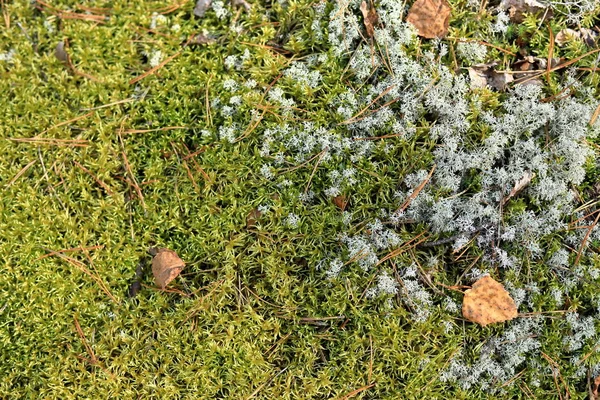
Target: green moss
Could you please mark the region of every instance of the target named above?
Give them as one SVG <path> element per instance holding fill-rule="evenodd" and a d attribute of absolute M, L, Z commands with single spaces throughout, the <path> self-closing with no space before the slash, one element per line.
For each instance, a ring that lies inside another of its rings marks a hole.
<path fill-rule="evenodd" d="M 103 24 L 50 17 L 50 12 L 36 10 L 28 0 L 2 5 L 11 25 L 0 29 L 0 51 L 16 50 L 14 61 L 0 63 L 0 188 L 0 268 L 0 398 L 246 398 L 287 399 L 332 398 L 375 383 L 356 398 L 488 398 L 484 393 L 450 388 L 438 380 L 441 372 L 456 350 L 491 333 L 440 311 L 425 324 L 413 323 L 405 307 L 386 308 L 385 303 L 363 298 L 371 276 L 357 269 L 330 282 L 314 267 L 339 246 L 340 209 L 325 201 L 308 208 L 281 196 L 276 186 L 261 179 L 256 135 L 232 145 L 201 136 L 204 128 L 215 130 L 225 121 L 209 108 L 213 99 L 230 100 L 222 82 L 238 75 L 257 80 L 264 90 L 290 62 L 324 47 L 309 28 L 313 13 L 310 1 L 291 2 L 287 8 L 256 4 L 251 13 L 236 16 L 244 31 L 236 35 L 210 11 L 202 21 L 191 16 L 192 3 L 182 3 L 154 33 L 147 31 L 153 12 L 172 5 L 165 1 L 134 1 L 94 2 L 94 7 L 110 7 L 110 17 Z M 356 163 L 366 178 L 361 186 L 348 189 L 354 226 L 383 208 L 394 207 L 393 195 L 404 175 L 429 166 L 435 144 L 423 133 L 385 153 L 383 140 L 375 152 L 378 165 Z M 125 297 L 138 263 L 153 244 L 174 249 L 189 265 L 174 283 L 177 293 L 159 293 L 146 273 L 143 289 L 134 300 Z M 306 118 L 321 123 L 331 120 L 330 103 L 346 89 L 344 61 L 331 59 L 323 70 L 323 88 L 302 93 Z M 450 285 L 478 255 L 475 249 L 461 262 L 441 249 L 404 256 L 407 263 L 436 254 L 448 265 L 430 270 L 435 279 Z M 488 13 L 478 20 L 466 10 L 453 17 L 453 36 L 470 37 L 487 26 Z M 128 82 L 150 69 L 142 53 L 158 49 L 166 57 L 182 52 L 158 71 L 133 85 Z M 244 129 L 252 122 L 250 112 L 261 99 L 251 91 L 231 120 Z M 57 42 L 69 39 L 69 54 L 77 70 L 96 79 L 74 74 L 52 55 Z M 534 31 L 527 23 L 519 28 L 519 35 L 532 35 L 533 54 L 547 54 L 547 31 Z M 182 39 L 204 30 L 221 36 L 214 45 L 181 48 Z M 224 69 L 223 59 L 249 50 L 253 57 L 242 73 Z M 560 354 L 562 326 L 547 326 L 547 354 Z M 310 165 L 288 175 L 300 194 L 312 174 Z M 273 206 L 252 229 L 246 225 L 249 212 L 263 203 Z M 96 281 L 77 267 L 81 263 L 103 282 L 118 302 L 113 302 Z M 302 222 L 295 230 L 282 224 L 291 211 L 300 214 Z M 287 119 L 275 107 L 264 125 L 281 123 Z M 79 249 L 66 253 L 75 263 L 48 254 L 48 250 Z M 419 226 L 399 232 L 407 241 L 425 230 Z M 484 93 L 484 107 L 497 107 L 497 95 Z M 76 8 L 77 1 L 52 2 L 57 9 Z M 537 397 L 551 396 L 552 386 L 533 389 Z M 445 334 L 441 320 L 450 320 L 457 328 Z M 581 47 L 564 48 L 566 58 L 582 52 Z M 572 399 L 585 392 L 570 381 Z M 508 387 L 507 398 L 522 395 L 518 387 Z M 14 139 L 35 137 L 48 140 L 26 143 Z M 581 297 L 592 297 L 595 288 L 585 287 Z M 322 176 L 315 176 L 311 185 L 323 187 Z M 509 212 L 522 207 L 517 200 L 510 201 Z M 75 318 L 79 321 L 86 342 L 75 329 Z M 539 310 L 549 310 L 545 298 L 540 298 Z M 273 49 L 280 47 L 288 51 L 284 57 Z M 169 28 L 177 23 L 182 29 L 176 33 Z M 491 49 L 491 57 L 506 57 Z M 558 360 L 565 369 L 569 360 Z"/>

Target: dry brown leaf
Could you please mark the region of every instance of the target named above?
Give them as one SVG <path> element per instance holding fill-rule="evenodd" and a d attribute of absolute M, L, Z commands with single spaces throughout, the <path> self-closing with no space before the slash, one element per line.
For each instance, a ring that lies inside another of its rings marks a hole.
<path fill-rule="evenodd" d="M 500 9 L 508 10 L 510 19 L 513 23 L 522 23 L 525 18 L 525 14 L 540 14 L 544 15 L 544 21 L 550 19 L 552 16 L 552 11 L 548 7 L 548 6 L 536 0 L 503 0 L 500 5 Z"/>
<path fill-rule="evenodd" d="M 257 226 L 258 221 L 262 214 L 260 210 L 257 209 L 259 208 L 253 208 L 249 213 L 246 218 L 246 227 L 248 228 L 252 228 Z"/>
<path fill-rule="evenodd" d="M 596 376 L 592 384 L 592 387 L 590 393 L 590 400 L 599 400 L 600 398 L 600 376 Z"/>
<path fill-rule="evenodd" d="M 513 188 L 509 194 L 505 197 L 503 201 L 503 205 L 507 203 L 510 199 L 522 191 L 524 188 L 528 186 L 531 181 L 535 176 L 535 173 L 534 173 L 530 171 L 526 171 L 523 176 L 520 180 L 516 182 Z"/>
<path fill-rule="evenodd" d="M 182 259 L 178 256 L 176 252 L 165 248 L 158 249 L 152 260 L 152 271 L 157 285 L 163 289 L 174 279 L 179 275 L 185 266 L 185 264 Z"/>
<path fill-rule="evenodd" d="M 566 28 L 567 29 L 563 29 L 556 34 L 555 39 L 555 43 L 559 46 L 563 46 L 568 43 L 571 42 L 575 41 L 581 38 L 581 34 L 578 32 L 572 29 Z"/>
<path fill-rule="evenodd" d="M 483 326 L 493 323 L 502 322 L 514 319 L 518 314 L 516 306 L 513 300 L 501 284 L 489 276 L 485 276 L 477 281 L 470 289 L 466 291 L 463 300 L 462 312 L 464 317 L 473 322 Z"/>
<path fill-rule="evenodd" d="M 204 16 L 206 12 L 211 6 L 212 1 L 210 0 L 198 0 L 195 5 L 194 9 L 193 10 L 193 14 L 198 17 L 204 17 Z"/>
<path fill-rule="evenodd" d="M 484 88 L 489 86 L 501 91 L 505 90 L 508 84 L 514 80 L 512 74 L 502 72 L 498 72 L 493 68 L 497 65 L 496 61 L 492 63 L 474 65 L 468 69 L 468 71 L 472 86 L 478 88 Z"/>
<path fill-rule="evenodd" d="M 54 53 L 56 58 L 62 62 L 66 62 L 65 63 L 69 62 L 69 56 L 67 52 L 67 46 L 65 42 L 66 41 L 60 41 L 55 48 L 55 52 Z"/>
<path fill-rule="evenodd" d="M 339 208 L 343 211 L 346 209 L 349 199 L 346 196 L 342 195 L 340 195 L 333 198 L 333 203 Z"/>
<path fill-rule="evenodd" d="M 417 30 L 419 36 L 431 39 L 444 37 L 448 32 L 451 9 L 447 0 L 416 0 L 410 9 L 407 18 L 407 22 L 411 23 Z"/>
<path fill-rule="evenodd" d="M 367 35 L 371 39 L 374 35 L 374 27 L 379 23 L 379 17 L 373 4 L 368 5 L 366 1 L 363 1 L 361 4 L 360 9 L 362 13 Z"/>

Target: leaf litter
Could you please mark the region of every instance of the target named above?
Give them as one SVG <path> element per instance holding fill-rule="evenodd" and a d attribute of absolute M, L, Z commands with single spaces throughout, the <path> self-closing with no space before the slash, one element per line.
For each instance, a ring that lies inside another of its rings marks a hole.
<path fill-rule="evenodd" d="M 157 285 L 162 289 L 163 289 L 181 273 L 185 266 L 184 261 L 178 256 L 176 252 L 165 248 L 161 248 L 159 249 L 150 249 L 150 254 L 153 254 L 152 265 L 152 271 Z"/>
<path fill-rule="evenodd" d="M 462 308 L 463 316 L 470 321 L 480 325 L 485 326 L 489 324 L 502 322 L 514 319 L 518 314 L 516 304 L 504 287 L 504 286 L 489 276 L 484 276 L 477 281 L 470 289 L 465 291 Z"/>
<path fill-rule="evenodd" d="M 446 0 L 417 0 L 412 6 L 408 12 L 407 21 L 417 29 L 418 35 L 429 39 L 446 37 L 449 29 L 449 23 L 451 12 L 451 8 L 449 4 Z"/>

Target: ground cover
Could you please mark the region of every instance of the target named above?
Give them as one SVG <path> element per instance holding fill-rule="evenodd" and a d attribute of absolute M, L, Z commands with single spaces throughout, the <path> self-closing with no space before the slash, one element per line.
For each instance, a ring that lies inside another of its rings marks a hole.
<path fill-rule="evenodd" d="M 598 350 L 599 264 L 597 129 L 597 11 L 591 1 L 539 3 L 515 18 L 520 2 L 494 4 L 450 1 L 449 31 L 440 39 L 426 39 L 405 22 L 411 4 L 387 0 L 375 3 L 371 31 L 358 2 L 169 3 L 165 2 L 2 2 L 0 56 L 0 188 L 0 258 L 3 272 L 0 294 L 0 396 L 7 398 L 400 398 L 583 398 L 595 396 L 593 382 L 600 373 Z M 486 273 L 503 284 L 517 304 L 519 316 L 511 321 L 482 327 L 465 319 L 460 312 L 464 291 Z M 164 291 L 157 288 L 150 271 L 149 247 L 172 248 L 186 263 L 185 269 Z M 141 286 L 131 298 L 137 270 L 142 273 Z"/>

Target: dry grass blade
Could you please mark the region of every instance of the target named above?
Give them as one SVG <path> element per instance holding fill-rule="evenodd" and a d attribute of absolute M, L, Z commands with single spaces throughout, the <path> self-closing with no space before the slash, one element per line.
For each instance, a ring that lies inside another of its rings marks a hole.
<path fill-rule="evenodd" d="M 554 45 L 555 41 L 554 34 L 550 25 L 549 23 L 548 25 L 549 37 L 549 46 L 547 63 L 546 72 L 546 77 L 548 85 L 550 85 L 550 75 L 552 63 L 553 54 L 554 50 Z"/>
<path fill-rule="evenodd" d="M 337 399 L 342 400 L 347 400 L 354 397 L 362 392 L 367 390 L 375 386 L 375 383 L 371 383 L 371 384 L 358 388 Z"/>
<path fill-rule="evenodd" d="M 276 374 L 273 376 L 268 380 L 259 386 L 252 394 L 247 397 L 246 396 L 246 400 L 249 400 L 253 398 L 265 387 L 269 384 L 280 375 L 285 372 L 288 368 L 289 367 L 285 367 Z"/>
<path fill-rule="evenodd" d="M 104 248 L 104 245 L 94 245 L 96 246 L 82 247 L 78 247 L 59 250 L 56 251 L 56 253 L 67 253 L 71 252 L 84 251 L 95 250 Z M 37 261 L 51 256 L 54 254 L 48 253 L 47 253 L 35 259 L 35 261 Z"/>
<path fill-rule="evenodd" d="M 404 211 L 418 195 L 424 188 L 431 178 L 436 167 L 435 163 L 427 176 L 419 185 L 408 198 L 396 211 L 396 213 L 399 213 Z"/>
<path fill-rule="evenodd" d="M 589 122 L 589 125 L 592 126 L 594 125 L 597 119 L 600 115 L 600 103 L 595 110 Z"/>
<path fill-rule="evenodd" d="M 598 213 L 592 224 L 589 227 L 582 241 L 581 245 L 574 263 L 574 265 L 578 265 L 579 262 L 585 248 L 587 242 L 592 231 L 597 224 L 600 218 L 600 213 Z"/>
<path fill-rule="evenodd" d="M 180 50 L 174 54 L 163 61 L 158 65 L 157 66 L 152 68 L 141 75 L 129 81 L 129 84 L 132 85 L 153 74 L 168 63 L 181 54 Z"/>
<path fill-rule="evenodd" d="M 56 256 L 66 261 L 70 264 L 74 266 L 94 280 L 105 294 L 114 302 L 118 304 L 119 302 L 112 294 L 108 289 L 100 277 L 93 274 L 85 265 L 85 264 L 73 258 L 67 256 L 61 253 L 45 248 L 43 249 L 49 253 L 49 255 Z"/>
<path fill-rule="evenodd" d="M 355 115 L 352 117 L 340 123 L 339 125 L 345 125 L 350 124 L 356 121 L 358 117 L 364 113 L 374 104 L 381 98 L 391 91 L 395 86 L 396 85 L 392 85 L 387 88 L 373 100 L 365 107 Z"/>
<path fill-rule="evenodd" d="M 30 168 L 37 162 L 37 160 L 33 160 L 26 165 L 9 181 L 5 187 L 5 189 L 8 189 L 13 184 Z"/>
<path fill-rule="evenodd" d="M 86 173 L 91 176 L 94 181 L 106 191 L 106 193 L 110 195 L 110 196 L 114 196 L 114 194 L 107 184 L 105 183 L 101 180 L 85 167 L 78 162 L 74 160 L 73 163 L 79 168 Z"/>
<path fill-rule="evenodd" d="M 36 138 L 37 138 L 51 130 L 60 127 L 77 121 L 88 117 L 94 113 L 90 112 L 85 114 L 66 121 L 64 121 L 53 126 L 49 128 L 48 128 L 37 135 L 36 134 Z"/>
<path fill-rule="evenodd" d="M 90 358 L 90 362 L 93 364 L 97 364 L 98 363 L 98 359 L 97 359 L 93 350 L 89 344 L 78 321 L 76 316 L 74 316 L 74 320 L 75 326 L 77 333 L 81 340 Z"/>
<path fill-rule="evenodd" d="M 71 147 L 85 147 L 89 146 L 89 141 L 81 139 L 63 139 L 45 138 L 41 138 L 33 137 L 31 138 L 8 138 L 8 140 L 20 143 L 30 143 L 38 145 L 64 146 Z"/>

